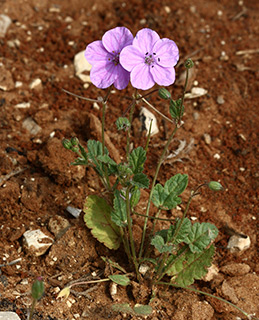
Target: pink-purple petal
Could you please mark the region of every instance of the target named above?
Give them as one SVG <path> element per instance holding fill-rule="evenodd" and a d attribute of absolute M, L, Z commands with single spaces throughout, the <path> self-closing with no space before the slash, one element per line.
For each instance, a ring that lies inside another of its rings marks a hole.
<path fill-rule="evenodd" d="M 160 59 L 156 61 L 160 66 L 167 67 L 172 67 L 176 65 L 179 59 L 179 52 L 178 48 L 175 43 L 175 42 L 166 38 L 163 38 L 155 43 L 153 49 L 156 54 L 156 58 Z"/>
<path fill-rule="evenodd" d="M 102 42 L 106 50 L 111 53 L 119 53 L 124 47 L 132 44 L 133 40 L 133 36 L 132 34 L 127 28 L 123 27 L 117 27 L 115 28 L 110 30 L 105 33 L 102 38 Z"/>
<path fill-rule="evenodd" d="M 159 85 L 164 86 L 168 86 L 174 83 L 175 79 L 175 71 L 173 67 L 169 68 L 165 68 L 158 65 L 155 65 L 154 67 L 150 69 L 150 71 L 152 75 L 155 82 Z"/>
<path fill-rule="evenodd" d="M 148 52 L 148 53 L 152 53 L 153 47 L 157 40 L 158 41 L 160 39 L 159 35 L 154 31 L 148 28 L 145 28 L 137 32 L 136 36 L 133 41 L 133 45 L 139 49 L 144 55 Z"/>
<path fill-rule="evenodd" d="M 120 56 L 120 62 L 123 68 L 130 72 L 136 65 L 144 62 L 144 54 L 140 52 L 138 48 L 132 45 L 126 47 L 121 51 Z"/>
<path fill-rule="evenodd" d="M 103 47 L 102 41 L 98 40 L 91 43 L 86 47 L 85 53 L 85 57 L 88 62 L 92 65 L 93 65 L 97 62 L 103 62 L 108 61 L 108 58 L 113 56 Z"/>
<path fill-rule="evenodd" d="M 130 74 L 130 77 L 131 83 L 133 87 L 138 89 L 145 90 L 150 89 L 155 83 L 152 76 L 150 72 L 150 67 L 144 63 L 140 64 L 139 64 L 134 67 Z"/>
<path fill-rule="evenodd" d="M 112 85 L 116 79 L 117 78 L 116 67 L 113 63 L 103 64 L 105 63 L 98 63 L 91 67 L 90 76 L 91 81 L 95 86 L 99 88 L 104 89 Z"/>
<path fill-rule="evenodd" d="M 116 71 L 118 76 L 114 83 L 114 87 L 119 90 L 121 90 L 127 87 L 128 84 L 130 79 L 130 73 L 124 69 L 123 69 L 121 65 L 117 65 L 117 69 Z"/>

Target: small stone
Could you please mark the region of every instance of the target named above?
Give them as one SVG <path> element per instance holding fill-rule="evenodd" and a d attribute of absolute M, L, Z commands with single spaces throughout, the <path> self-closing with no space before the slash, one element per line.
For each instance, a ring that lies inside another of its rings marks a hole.
<path fill-rule="evenodd" d="M 10 90 L 14 89 L 15 86 L 14 83 L 11 72 L 5 68 L 3 64 L 0 64 L 0 90 L 6 91 L 10 91 Z"/>
<path fill-rule="evenodd" d="M 22 86 L 24 84 L 20 81 L 16 81 L 15 84 L 15 88 L 18 88 Z"/>
<path fill-rule="evenodd" d="M 207 273 L 203 278 L 204 281 L 208 282 L 212 280 L 213 280 L 213 278 L 217 276 L 219 272 L 219 270 L 217 266 L 213 264 L 208 268 L 208 272 Z"/>
<path fill-rule="evenodd" d="M 159 131 L 157 124 L 157 120 L 153 113 L 148 110 L 147 108 L 143 107 L 142 106 L 139 116 L 140 120 L 142 124 L 142 131 L 145 130 L 146 130 L 146 136 L 148 136 L 148 134 L 150 127 L 151 122 L 152 120 L 151 132 L 151 136 L 152 136 L 158 133 Z"/>
<path fill-rule="evenodd" d="M 79 214 L 83 211 L 81 209 L 75 208 L 71 206 L 68 206 L 66 209 L 70 214 L 76 218 L 77 218 L 81 215 Z"/>
<path fill-rule="evenodd" d="M 29 131 L 31 135 L 36 135 L 43 129 L 30 117 L 29 117 L 25 119 L 22 124 L 22 127 Z"/>
<path fill-rule="evenodd" d="M 15 105 L 16 108 L 21 109 L 29 108 L 30 106 L 30 102 L 25 102 Z"/>
<path fill-rule="evenodd" d="M 198 112 L 194 112 L 193 115 L 194 120 L 198 120 L 199 118 L 199 113 Z"/>
<path fill-rule="evenodd" d="M 32 255 L 39 256 L 43 255 L 53 243 L 54 240 L 50 237 L 45 234 L 39 229 L 35 230 L 30 230 L 26 231 L 23 235 L 24 246 L 28 252 L 28 253 Z"/>
<path fill-rule="evenodd" d="M 5 36 L 6 33 L 8 29 L 12 22 L 11 18 L 9 16 L 2 14 L 0 16 L 0 38 Z"/>
<path fill-rule="evenodd" d="M 165 6 L 164 8 L 167 14 L 168 12 L 168 14 L 171 13 L 171 10 L 169 6 Z"/>
<path fill-rule="evenodd" d="M 230 237 L 227 247 L 230 251 L 232 253 L 236 252 L 243 251 L 249 248 L 251 244 L 251 241 L 249 236 L 246 236 L 234 235 Z"/>
<path fill-rule="evenodd" d="M 150 268 L 149 266 L 145 264 L 141 264 L 139 268 L 139 273 L 143 275 L 144 276 Z"/>
<path fill-rule="evenodd" d="M 224 280 L 221 288 L 223 294 L 226 299 L 231 301 L 232 302 L 236 304 L 238 302 L 238 298 L 237 297 L 234 289 L 228 284 L 227 280 Z"/>
<path fill-rule="evenodd" d="M 220 159 L 220 156 L 217 152 L 213 157 L 218 160 Z"/>
<path fill-rule="evenodd" d="M 21 320 L 19 316 L 14 312 L 4 311 L 0 311 L 0 320 Z"/>
<path fill-rule="evenodd" d="M 249 273 L 250 269 L 251 269 L 250 266 L 244 263 L 234 263 L 226 265 L 221 268 L 221 272 L 223 272 L 225 274 L 232 276 L 239 276 L 244 275 L 248 273 Z"/>
<path fill-rule="evenodd" d="M 38 79 L 35 79 L 31 82 L 29 86 L 31 90 L 32 89 L 41 89 L 42 87 L 42 83 L 41 79 L 37 78 Z"/>
<path fill-rule="evenodd" d="M 192 88 L 190 93 L 186 93 L 185 96 L 186 99 L 191 99 L 195 98 L 200 97 L 207 94 L 209 92 L 206 89 L 198 87 L 194 87 Z"/>
<path fill-rule="evenodd" d="M 75 75 L 80 78 L 83 82 L 87 82 L 91 83 L 90 77 L 89 74 L 90 71 L 92 66 L 91 65 L 86 59 L 85 56 L 85 51 L 80 51 L 82 52 L 77 53 L 74 58 L 74 61 Z M 83 74 L 83 72 L 87 72 L 88 73 L 87 75 Z"/>
<path fill-rule="evenodd" d="M 219 95 L 217 98 L 217 102 L 220 106 L 221 105 L 225 103 L 225 101 L 222 95 Z"/>
<path fill-rule="evenodd" d="M 209 135 L 210 134 L 204 133 L 203 137 L 204 136 L 205 143 L 209 145 L 211 142 L 211 136 Z"/>
<path fill-rule="evenodd" d="M 51 218 L 50 219 L 48 223 L 49 230 L 58 238 L 62 236 L 67 230 L 70 226 L 70 223 L 66 219 L 58 215 Z"/>

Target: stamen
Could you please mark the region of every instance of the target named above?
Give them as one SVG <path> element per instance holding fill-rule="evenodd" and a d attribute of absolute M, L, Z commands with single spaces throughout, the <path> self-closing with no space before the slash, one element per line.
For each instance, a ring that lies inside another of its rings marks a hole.
<path fill-rule="evenodd" d="M 158 58 L 159 63 L 160 62 L 160 58 Z"/>

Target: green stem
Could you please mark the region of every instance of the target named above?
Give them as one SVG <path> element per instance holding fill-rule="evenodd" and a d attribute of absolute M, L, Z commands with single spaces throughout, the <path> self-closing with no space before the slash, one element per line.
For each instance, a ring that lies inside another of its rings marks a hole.
<path fill-rule="evenodd" d="M 124 249 L 126 253 L 129 260 L 129 261 L 133 261 L 132 256 L 130 250 L 129 242 L 128 238 L 125 233 L 122 227 L 119 228 L 121 238 L 123 243 Z"/>
<path fill-rule="evenodd" d="M 126 204 L 127 220 L 129 236 L 129 239 L 132 256 L 133 263 L 135 267 L 135 270 L 137 275 L 137 279 L 140 280 L 140 277 L 138 268 L 138 264 L 136 256 L 135 246 L 133 237 L 132 224 L 131 216 L 130 199 L 130 194 L 131 186 L 129 186 L 126 191 Z"/>
<path fill-rule="evenodd" d="M 187 86 L 189 75 L 189 70 L 187 67 L 186 72 L 186 76 L 184 88 L 181 100 L 180 110 L 179 119 L 179 124 L 181 125 L 182 112 L 184 99 Z"/>
<path fill-rule="evenodd" d="M 129 157 L 130 141 L 130 136 L 132 121 L 133 116 L 136 104 L 137 89 L 135 92 L 134 99 L 131 106 L 129 118 L 129 123 L 130 123 L 129 127 L 127 131 L 126 142 L 126 157 L 127 161 L 129 161 Z"/>
<path fill-rule="evenodd" d="M 155 184 L 156 182 L 159 171 L 164 159 L 164 157 L 171 142 L 178 128 L 177 125 L 174 130 L 171 134 L 168 140 L 160 157 L 156 170 L 152 183 L 152 184 L 148 201 L 146 213 L 146 217 L 144 223 L 142 237 L 141 245 L 140 249 L 139 258 L 143 257 L 142 256 L 144 243 L 146 234 L 147 224 L 149 216 L 150 206 Z"/>
<path fill-rule="evenodd" d="M 37 300 L 35 299 L 33 299 L 31 307 L 29 316 L 29 320 L 32 320 L 33 314 L 36 304 Z"/>
<path fill-rule="evenodd" d="M 211 294 L 200 290 L 188 287 L 184 287 L 184 288 L 180 286 L 170 283 L 164 282 L 156 282 L 156 284 L 167 285 L 173 286 L 179 288 L 185 289 L 191 291 L 205 295 L 219 300 L 220 301 L 224 302 L 230 305 L 239 311 L 249 319 L 250 319 L 249 314 L 237 306 L 230 302 L 224 299 Z"/>
<path fill-rule="evenodd" d="M 105 153 L 105 114 L 107 105 L 107 101 L 111 90 L 111 87 L 109 87 L 108 91 L 105 97 L 102 102 L 102 107 L 103 105 L 102 112 L 102 150 L 103 156 Z M 104 166 L 104 172 L 106 183 L 106 187 L 109 192 L 111 189 L 108 173 L 108 168 L 106 164 Z"/>

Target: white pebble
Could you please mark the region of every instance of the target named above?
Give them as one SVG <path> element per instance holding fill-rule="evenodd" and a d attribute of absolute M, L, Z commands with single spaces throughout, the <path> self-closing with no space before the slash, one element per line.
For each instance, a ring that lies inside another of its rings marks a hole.
<path fill-rule="evenodd" d="M 215 159 L 220 159 L 220 156 L 217 152 L 214 156 Z"/>
<path fill-rule="evenodd" d="M 231 236 L 228 243 L 227 248 L 230 249 L 230 252 L 235 252 L 236 250 L 243 251 L 249 248 L 251 244 L 251 241 L 249 236 L 241 237 L 243 236 L 238 235 L 235 235 Z"/>

